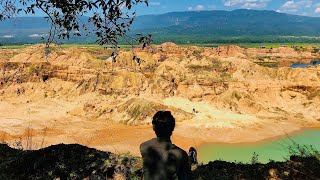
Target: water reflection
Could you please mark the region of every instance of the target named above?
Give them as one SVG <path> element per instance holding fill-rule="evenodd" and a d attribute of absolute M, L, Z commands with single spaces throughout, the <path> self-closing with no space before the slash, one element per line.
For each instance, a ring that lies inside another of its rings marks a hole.
<path fill-rule="evenodd" d="M 291 68 L 307 68 L 309 66 L 316 66 L 320 64 L 320 60 L 315 60 L 313 61 L 312 61 L 308 64 L 293 64 L 292 63 Z"/>

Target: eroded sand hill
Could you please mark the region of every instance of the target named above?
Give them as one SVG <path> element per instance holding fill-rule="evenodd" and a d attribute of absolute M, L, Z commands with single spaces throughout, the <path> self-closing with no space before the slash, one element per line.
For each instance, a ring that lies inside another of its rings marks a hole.
<path fill-rule="evenodd" d="M 154 136 L 150 126 L 152 115 L 159 110 L 171 110 L 178 122 L 174 135 L 174 142 L 185 148 L 207 142 L 226 142 L 230 143 L 253 142 L 286 134 L 308 127 L 320 127 L 320 66 L 301 69 L 294 69 L 287 67 L 269 68 L 258 65 L 257 62 L 275 62 L 280 66 L 287 66 L 294 62 L 307 62 L 320 56 L 310 50 L 299 51 L 291 48 L 263 49 L 245 49 L 235 46 L 213 48 L 191 47 L 181 47 L 171 43 L 166 43 L 161 45 L 150 47 L 144 50 L 134 49 L 135 54 L 143 60 L 140 65 L 132 61 L 132 51 L 121 51 L 115 63 L 111 63 L 111 59 L 99 60 L 108 54 L 103 49 L 71 48 L 66 49 L 55 46 L 45 62 L 44 45 L 37 45 L 18 50 L 0 50 L 0 140 L 12 143 L 21 137 L 24 144 L 27 137 L 31 137 L 34 148 L 62 142 L 67 143 L 78 143 L 106 150 L 137 153 L 141 142 Z"/>

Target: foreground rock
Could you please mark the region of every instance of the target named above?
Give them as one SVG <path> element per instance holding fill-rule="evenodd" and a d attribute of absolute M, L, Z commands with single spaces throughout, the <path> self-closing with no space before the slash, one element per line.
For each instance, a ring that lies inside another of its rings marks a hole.
<path fill-rule="evenodd" d="M 270 162 L 266 164 L 253 164 L 231 163 L 222 161 L 218 161 L 210 162 L 209 164 L 198 167 L 192 174 L 193 179 L 211 180 L 232 179 L 240 179 L 255 180 L 259 179 L 278 180 L 292 179 L 301 180 L 314 180 L 320 178 L 320 160 L 315 157 L 307 157 L 291 156 L 287 162 Z"/>
<path fill-rule="evenodd" d="M 55 178 L 64 179 L 110 179 L 123 178 L 125 179 L 137 177 L 141 177 L 141 167 L 139 167 L 140 159 L 128 155 L 116 155 L 109 152 L 105 152 L 83 146 L 76 144 L 65 145 L 65 144 L 54 145 L 46 148 L 34 151 L 24 151 L 11 148 L 4 144 L 0 144 L 0 179 L 57 179 Z"/>
<path fill-rule="evenodd" d="M 13 149 L 4 144 L 0 144 L 0 179 L 91 179 L 142 179 L 141 159 L 128 155 L 117 155 L 107 152 L 100 151 L 76 144 L 68 145 L 61 144 L 34 151 L 25 151 Z M 286 162 L 270 162 L 267 164 L 250 164 L 232 163 L 221 161 L 215 161 L 205 165 L 201 165 L 192 172 L 192 179 L 212 180 L 216 179 L 294 179 L 303 180 L 320 178 L 320 160 L 315 157 L 305 157 L 293 156 Z"/>

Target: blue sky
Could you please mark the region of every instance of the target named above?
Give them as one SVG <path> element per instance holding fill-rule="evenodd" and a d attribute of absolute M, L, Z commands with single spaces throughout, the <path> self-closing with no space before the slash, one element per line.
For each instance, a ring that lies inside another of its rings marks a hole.
<path fill-rule="evenodd" d="M 140 5 L 134 9 L 138 10 L 137 11 L 137 15 L 154 14 L 160 14 L 169 12 L 184 11 L 193 11 L 216 10 L 224 10 L 245 9 L 268 10 L 273 10 L 279 12 L 299 15 L 308 16 L 313 16 L 320 17 L 320 0 L 149 0 L 149 8 L 144 5 Z M 36 16 L 44 16 L 44 14 L 40 12 L 37 12 Z"/>
<path fill-rule="evenodd" d="M 294 14 L 308 16 L 320 16 L 320 0 L 149 0 L 150 6 L 147 8 L 143 6 L 137 7 L 137 11 L 138 15 L 149 14 L 159 14 L 168 12 L 179 11 L 192 11 L 215 10 L 224 10 L 245 9 L 272 10 L 285 13 Z"/>

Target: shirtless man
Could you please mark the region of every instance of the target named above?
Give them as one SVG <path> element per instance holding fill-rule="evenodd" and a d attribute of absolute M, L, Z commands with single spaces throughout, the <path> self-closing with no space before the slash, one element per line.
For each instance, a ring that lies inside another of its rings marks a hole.
<path fill-rule="evenodd" d="M 143 160 L 143 172 L 144 180 L 169 180 L 173 179 L 186 180 L 190 179 L 190 175 L 191 169 L 189 162 L 188 155 L 185 151 L 173 144 L 170 139 L 175 126 L 175 120 L 169 111 L 159 111 L 154 115 L 152 123 L 153 125 L 153 129 L 157 137 L 145 142 L 140 145 L 140 149 Z"/>

